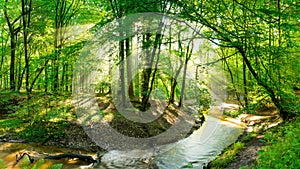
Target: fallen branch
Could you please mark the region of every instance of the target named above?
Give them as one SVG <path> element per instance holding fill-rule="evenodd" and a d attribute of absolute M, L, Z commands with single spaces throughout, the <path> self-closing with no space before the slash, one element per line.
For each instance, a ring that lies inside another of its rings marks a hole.
<path fill-rule="evenodd" d="M 27 155 L 30 161 L 30 163 L 33 163 L 34 159 L 27 153 L 22 153 L 24 154 L 20 154 L 20 157 L 17 153 L 16 156 L 16 161 L 14 165 L 18 164 L 18 163 L 22 158 L 23 160 L 23 156 L 24 157 Z"/>
<path fill-rule="evenodd" d="M 69 153 L 65 153 L 65 154 L 56 155 L 52 156 L 46 156 L 44 159 L 58 160 L 64 158 L 78 158 L 79 160 L 91 163 L 97 163 L 98 161 L 99 160 L 95 160 L 93 157 L 89 156 L 82 155 L 78 154 Z"/>

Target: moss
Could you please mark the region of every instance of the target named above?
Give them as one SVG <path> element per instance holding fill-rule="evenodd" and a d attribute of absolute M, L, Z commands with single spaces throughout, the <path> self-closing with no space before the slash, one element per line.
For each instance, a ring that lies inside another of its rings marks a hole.
<path fill-rule="evenodd" d="M 220 169 L 226 167 L 229 163 L 233 162 L 236 158 L 237 153 L 242 150 L 243 150 L 245 145 L 244 144 L 243 142 L 237 142 L 235 143 L 224 150 L 222 154 L 218 156 L 216 160 L 215 160 L 210 163 L 210 167 L 213 169 Z"/>

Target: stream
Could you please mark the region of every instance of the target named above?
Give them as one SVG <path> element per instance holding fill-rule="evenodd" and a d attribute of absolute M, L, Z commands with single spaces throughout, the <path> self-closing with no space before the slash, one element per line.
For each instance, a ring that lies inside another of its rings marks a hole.
<path fill-rule="evenodd" d="M 90 164 L 74 159 L 46 160 L 43 167 L 45 169 L 54 164 L 61 163 L 63 164 L 63 169 L 85 168 L 106 169 L 116 169 L 120 168 L 133 169 L 140 169 L 155 168 L 164 169 L 195 168 L 200 169 L 215 158 L 225 148 L 234 142 L 243 131 L 243 125 L 237 121 L 232 119 L 220 119 L 209 115 L 201 128 L 193 132 L 193 134 L 186 138 L 171 144 L 144 150 L 117 151 L 117 150 L 110 151 L 103 156 L 100 163 L 92 167 Z M 0 159 L 3 159 L 8 168 L 12 168 L 16 160 L 16 154 L 23 152 L 30 152 L 30 155 L 37 159 L 45 157 L 48 154 L 55 155 L 63 153 L 74 153 L 88 155 L 96 157 L 95 153 L 86 152 L 74 149 L 63 148 L 52 146 L 44 146 L 21 143 L 8 143 L 0 142 Z"/>
<path fill-rule="evenodd" d="M 210 116 L 206 119 L 203 127 L 196 131 L 191 135 L 189 137 L 172 144 L 163 146 L 150 150 L 133 150 L 129 152 L 115 151 L 111 151 L 106 154 L 102 157 L 102 163 L 94 168 L 106 169 L 123 168 L 125 167 L 129 169 L 157 168 L 162 169 L 172 169 L 187 168 L 191 165 L 195 168 L 200 169 L 216 157 L 216 155 L 220 154 L 222 150 L 234 142 L 242 132 L 242 125 L 237 122 L 225 120 L 220 120 L 217 118 Z M 164 153 L 159 153 L 162 151 Z"/>

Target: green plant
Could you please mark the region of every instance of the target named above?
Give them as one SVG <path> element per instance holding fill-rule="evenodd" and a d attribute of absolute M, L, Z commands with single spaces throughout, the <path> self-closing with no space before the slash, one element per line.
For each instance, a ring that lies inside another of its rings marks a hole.
<path fill-rule="evenodd" d="M 238 116 L 243 113 L 243 110 L 233 110 L 235 111 L 225 112 L 224 111 L 224 115 L 229 116 L 234 118 Z"/>
<path fill-rule="evenodd" d="M 249 169 L 249 167 L 250 166 L 246 165 L 240 168 L 241 169 Z"/>
<path fill-rule="evenodd" d="M 229 163 L 233 162 L 236 158 L 237 153 L 241 150 L 244 149 L 245 144 L 241 142 L 237 142 L 235 143 L 226 149 L 225 149 L 223 154 L 217 157 L 218 158 L 211 163 L 211 168 L 214 169 L 220 169 L 226 167 Z"/>
<path fill-rule="evenodd" d="M 255 132 L 250 132 L 252 133 L 248 133 L 247 136 L 243 137 L 241 141 L 244 142 L 250 141 L 250 140 L 254 138 L 259 134 Z"/>
<path fill-rule="evenodd" d="M 259 150 L 259 157 L 256 164 L 255 169 L 265 169 L 270 168 L 279 169 L 286 168 L 291 169 L 295 169 L 300 168 L 300 127 L 299 129 L 300 123 L 300 119 L 299 116 L 296 120 L 290 123 L 286 123 L 282 126 L 277 128 L 277 132 L 273 130 L 266 133 L 266 135 L 264 139 L 268 146 L 264 146 L 260 152 Z"/>
<path fill-rule="evenodd" d="M 24 156 L 19 162 L 17 165 L 20 169 L 36 169 L 45 168 L 43 167 L 44 163 L 44 159 L 40 159 L 32 164 L 31 163 L 28 157 L 29 156 Z M 49 167 L 51 168 L 48 169 L 61 169 L 63 165 L 64 164 L 55 164 Z M 7 165 L 6 165 L 2 159 L 0 159 L 0 169 L 8 169 Z"/>
<path fill-rule="evenodd" d="M 0 169 L 6 169 L 7 167 L 3 160 L 1 158 L 0 160 Z"/>

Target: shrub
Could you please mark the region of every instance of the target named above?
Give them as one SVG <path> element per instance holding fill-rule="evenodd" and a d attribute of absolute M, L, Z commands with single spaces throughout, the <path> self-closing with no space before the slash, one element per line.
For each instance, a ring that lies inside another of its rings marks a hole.
<path fill-rule="evenodd" d="M 286 168 L 291 169 L 296 169 L 300 168 L 300 127 L 299 129 L 300 123 L 300 116 L 294 122 L 290 123 L 285 123 L 283 127 L 278 127 L 276 132 L 273 130 L 266 133 L 265 140 L 268 146 L 264 146 L 259 153 L 259 157 L 256 166 L 253 168 L 260 169 L 267 169 L 271 168 L 276 169 L 282 169 Z"/>

